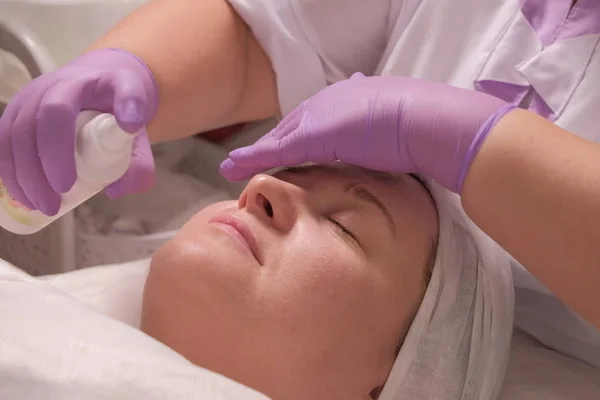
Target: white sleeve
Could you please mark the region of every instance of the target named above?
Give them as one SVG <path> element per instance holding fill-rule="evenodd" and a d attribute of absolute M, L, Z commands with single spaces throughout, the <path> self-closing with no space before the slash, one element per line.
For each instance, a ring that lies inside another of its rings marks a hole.
<path fill-rule="evenodd" d="M 390 0 L 228 0 L 235 10 L 246 22 L 269 57 L 276 74 L 281 111 L 285 115 L 303 101 L 329 84 L 349 77 L 355 72 L 361 72 L 367 75 L 373 74 L 379 62 L 387 42 Z"/>

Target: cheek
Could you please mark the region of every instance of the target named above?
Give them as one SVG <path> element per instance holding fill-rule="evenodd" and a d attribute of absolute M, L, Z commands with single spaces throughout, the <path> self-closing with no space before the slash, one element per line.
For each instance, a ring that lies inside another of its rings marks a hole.
<path fill-rule="evenodd" d="M 380 375 L 381 365 L 381 342 L 388 338 L 380 317 L 382 302 L 377 292 L 376 268 L 365 261 L 352 247 L 338 241 L 327 234 L 317 235 L 313 234 L 300 236 L 293 246 L 284 246 L 285 260 L 274 270 L 265 269 L 260 276 L 260 292 L 263 296 L 261 308 L 268 316 L 267 331 L 264 336 L 271 338 L 271 344 L 287 361 L 292 360 L 311 384 L 322 385 L 323 391 L 333 390 L 339 392 L 340 387 L 348 388 L 353 385 L 368 386 L 372 374 Z M 349 399 L 356 393 L 348 393 Z"/>
<path fill-rule="evenodd" d="M 350 246 L 326 231 L 316 234 L 312 231 L 300 234 L 284 243 L 283 259 L 276 268 L 261 270 L 260 287 L 269 294 L 265 297 L 278 300 L 265 305 L 300 321 L 321 319 L 325 322 L 350 316 L 368 308 L 369 301 L 374 295 L 373 269 L 368 268 L 366 261 Z"/>
<path fill-rule="evenodd" d="M 334 283 L 362 281 L 364 277 L 364 262 L 359 255 L 340 239 L 326 231 L 318 235 L 307 233 L 299 236 L 290 248 L 286 267 L 289 268 L 289 272 L 294 275 L 294 280 L 318 287 L 329 287 Z"/>
<path fill-rule="evenodd" d="M 145 292 L 148 310 L 153 303 L 165 312 L 173 312 L 174 308 L 189 313 L 186 318 L 197 317 L 198 313 L 212 314 L 214 312 L 227 313 L 231 319 L 245 312 L 243 305 L 247 304 L 257 273 L 257 267 L 250 263 L 248 257 L 238 251 L 229 237 L 216 231 L 214 227 L 206 224 L 205 219 L 210 219 L 211 215 L 206 216 L 201 212 L 184 227 L 174 238 L 159 249 L 153 257 Z"/>
<path fill-rule="evenodd" d="M 208 230 L 196 232 L 181 232 L 173 239 L 160 248 L 153 257 L 144 292 L 144 318 L 146 325 L 165 336 L 179 337 L 186 331 L 190 332 L 198 328 L 190 325 L 195 323 L 200 325 L 206 321 L 221 321 L 221 326 L 226 326 L 227 321 L 237 321 L 251 310 L 249 299 L 252 295 L 252 289 L 256 276 L 256 269 L 254 265 L 249 266 L 246 258 L 220 244 L 223 238 Z"/>
<path fill-rule="evenodd" d="M 195 237 L 177 237 L 162 247 L 153 258 L 150 273 L 165 282 L 160 286 L 167 287 L 171 291 L 180 295 L 186 294 L 198 301 L 232 299 L 244 297 L 254 277 L 255 267 L 247 265 L 248 260 L 235 251 L 229 251 L 220 244 L 224 238 L 216 237 L 209 232 L 198 232 Z"/>

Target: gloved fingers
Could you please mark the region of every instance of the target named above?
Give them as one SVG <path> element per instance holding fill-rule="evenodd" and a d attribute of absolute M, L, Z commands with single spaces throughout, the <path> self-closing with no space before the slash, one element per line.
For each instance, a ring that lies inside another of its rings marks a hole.
<path fill-rule="evenodd" d="M 37 130 L 38 96 L 33 95 L 27 99 L 29 103 L 19 108 L 11 125 L 11 132 L 12 148 L 14 159 L 14 166 L 17 180 L 23 192 L 29 201 L 33 205 L 32 209 L 36 209 L 49 216 L 55 215 L 59 210 L 61 202 L 60 196 L 50 183 L 40 157 Z M 55 159 L 63 158 L 55 155 Z M 15 200 L 20 201 L 14 194 Z"/>
<path fill-rule="evenodd" d="M 337 160 L 335 146 L 335 141 L 331 139 L 333 136 L 327 132 L 323 132 L 321 128 L 308 126 L 302 126 L 282 139 L 278 145 L 279 163 L 280 166 L 292 166 L 301 164 L 307 162 L 311 162 L 321 164 L 325 164 L 333 162 Z"/>
<path fill-rule="evenodd" d="M 148 118 L 147 111 L 148 100 L 143 82 L 133 71 L 125 70 L 119 70 L 92 74 L 88 74 L 76 80 L 72 79 L 65 80 L 65 86 L 61 85 L 64 92 L 62 96 L 57 89 L 57 94 L 62 98 L 70 99 L 79 111 L 84 110 L 93 110 L 113 114 L 119 125 L 124 131 L 132 133 L 137 132 L 143 128 Z"/>
<path fill-rule="evenodd" d="M 80 79 L 65 79 L 57 82 L 46 91 L 42 98 L 36 114 L 37 147 L 39 151 L 39 157 L 49 183 L 54 190 L 59 193 L 67 193 L 76 181 L 75 152 L 76 119 L 81 111 L 84 97 L 93 95 L 92 88 L 94 84 L 87 76 Z"/>
<path fill-rule="evenodd" d="M 289 114 L 274 128 L 266 134 L 261 137 L 252 145 L 230 151 L 230 156 L 242 164 L 244 164 L 245 160 L 248 156 L 253 154 L 253 148 L 266 142 L 276 141 L 280 140 L 287 135 L 296 130 L 302 119 L 303 111 L 299 106 Z M 250 161 L 251 165 L 256 161 Z"/>
<path fill-rule="evenodd" d="M 247 169 L 238 166 L 229 158 L 228 158 L 222 162 L 219 169 L 222 176 L 223 176 L 228 180 L 232 182 L 237 182 L 242 181 L 252 176 L 252 172 Z"/>
<path fill-rule="evenodd" d="M 237 182 L 245 180 L 250 178 L 255 175 L 263 172 L 270 168 L 254 167 L 242 167 L 234 163 L 231 159 L 227 159 L 221 164 L 220 169 L 220 173 L 228 180 L 232 182 Z"/>
<path fill-rule="evenodd" d="M 221 172 L 228 180 L 242 180 L 269 169 L 282 166 L 293 166 L 301 164 L 307 161 L 312 161 L 310 156 L 306 151 L 306 147 L 297 140 L 298 136 L 293 132 L 281 140 L 269 140 L 246 147 L 238 149 L 231 153 L 229 159 L 221 164 Z"/>
<path fill-rule="evenodd" d="M 131 163 L 125 175 L 106 189 L 106 193 L 110 198 L 115 199 L 130 193 L 142 193 L 147 191 L 155 184 L 155 166 L 151 148 L 147 135 L 146 130 L 142 129 L 134 141 Z"/>
<path fill-rule="evenodd" d="M 41 161 L 50 184 L 55 191 L 64 193 L 71 189 L 76 179 L 75 160 L 75 125 L 78 114 L 85 109 L 113 113 L 120 127 L 129 132 L 137 132 L 144 126 L 145 108 L 147 99 L 142 82 L 134 73 L 127 71 L 115 73 L 112 72 L 83 76 L 78 79 L 65 79 L 54 84 L 43 96 L 37 116 L 38 147 Z"/>
<path fill-rule="evenodd" d="M 148 114 L 148 100 L 143 80 L 132 71 L 125 70 L 113 73 L 111 79 L 107 81 L 109 87 L 105 88 L 111 92 L 113 97 L 112 110 L 118 124 L 123 130 L 130 133 L 134 133 L 141 130 L 152 116 Z"/>
<path fill-rule="evenodd" d="M 238 164 L 244 166 L 256 166 L 256 164 L 259 160 L 255 154 L 256 149 L 271 148 L 267 143 L 280 141 L 285 137 L 291 134 L 297 130 L 302 120 L 304 113 L 303 104 L 295 109 L 282 120 L 276 127 L 259 139 L 252 145 L 233 150 L 229 155 L 230 158 Z"/>
<path fill-rule="evenodd" d="M 230 153 L 230 158 L 221 164 L 221 173 L 228 179 L 234 181 L 242 180 L 281 164 L 278 151 L 280 141 L 272 139 L 256 143 L 250 146 L 238 149 Z"/>
<path fill-rule="evenodd" d="M 35 206 L 31 203 L 18 182 L 15 168 L 13 152 L 12 148 L 11 127 L 14 117 L 14 108 L 9 105 L 0 119 L 0 179 L 3 185 L 14 199 L 26 207 L 35 210 Z"/>
<path fill-rule="evenodd" d="M 301 122 L 304 115 L 304 111 L 305 101 L 293 110 L 280 121 L 277 126 L 262 138 L 268 138 L 281 139 L 288 134 L 293 131 L 297 129 Z"/>
<path fill-rule="evenodd" d="M 277 163 L 279 160 L 278 147 L 281 140 L 269 138 L 270 139 L 260 140 L 251 145 L 233 150 L 229 154 L 229 158 L 237 165 L 242 167 L 261 168 L 268 169 L 270 165 Z"/>

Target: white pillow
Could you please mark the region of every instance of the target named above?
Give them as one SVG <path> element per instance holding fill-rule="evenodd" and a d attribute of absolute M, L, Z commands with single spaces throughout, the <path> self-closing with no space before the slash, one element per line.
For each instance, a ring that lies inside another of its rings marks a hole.
<path fill-rule="evenodd" d="M 268 398 L 229 379 L 194 365 L 172 350 L 135 328 L 104 315 L 83 302 L 50 285 L 47 281 L 31 277 L 0 260 L 0 399 L 39 400 L 156 399 L 264 400 Z"/>
<path fill-rule="evenodd" d="M 92 267 L 54 275 L 43 276 L 38 278 L 46 281 L 51 285 L 92 306 L 103 314 L 139 329 L 141 315 L 143 291 L 145 283 L 149 270 L 150 258 L 136 261 L 112 265 Z"/>

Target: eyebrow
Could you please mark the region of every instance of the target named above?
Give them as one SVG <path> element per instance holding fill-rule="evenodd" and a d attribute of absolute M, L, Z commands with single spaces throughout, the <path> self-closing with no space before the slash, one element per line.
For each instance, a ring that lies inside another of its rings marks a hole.
<path fill-rule="evenodd" d="M 387 221 L 387 224 L 391 232 L 394 237 L 396 236 L 397 228 L 395 223 L 389 211 L 385 205 L 371 192 L 367 188 L 362 185 L 358 183 L 352 183 L 345 186 L 346 191 L 353 194 L 359 199 L 372 205 L 379 209 Z"/>

